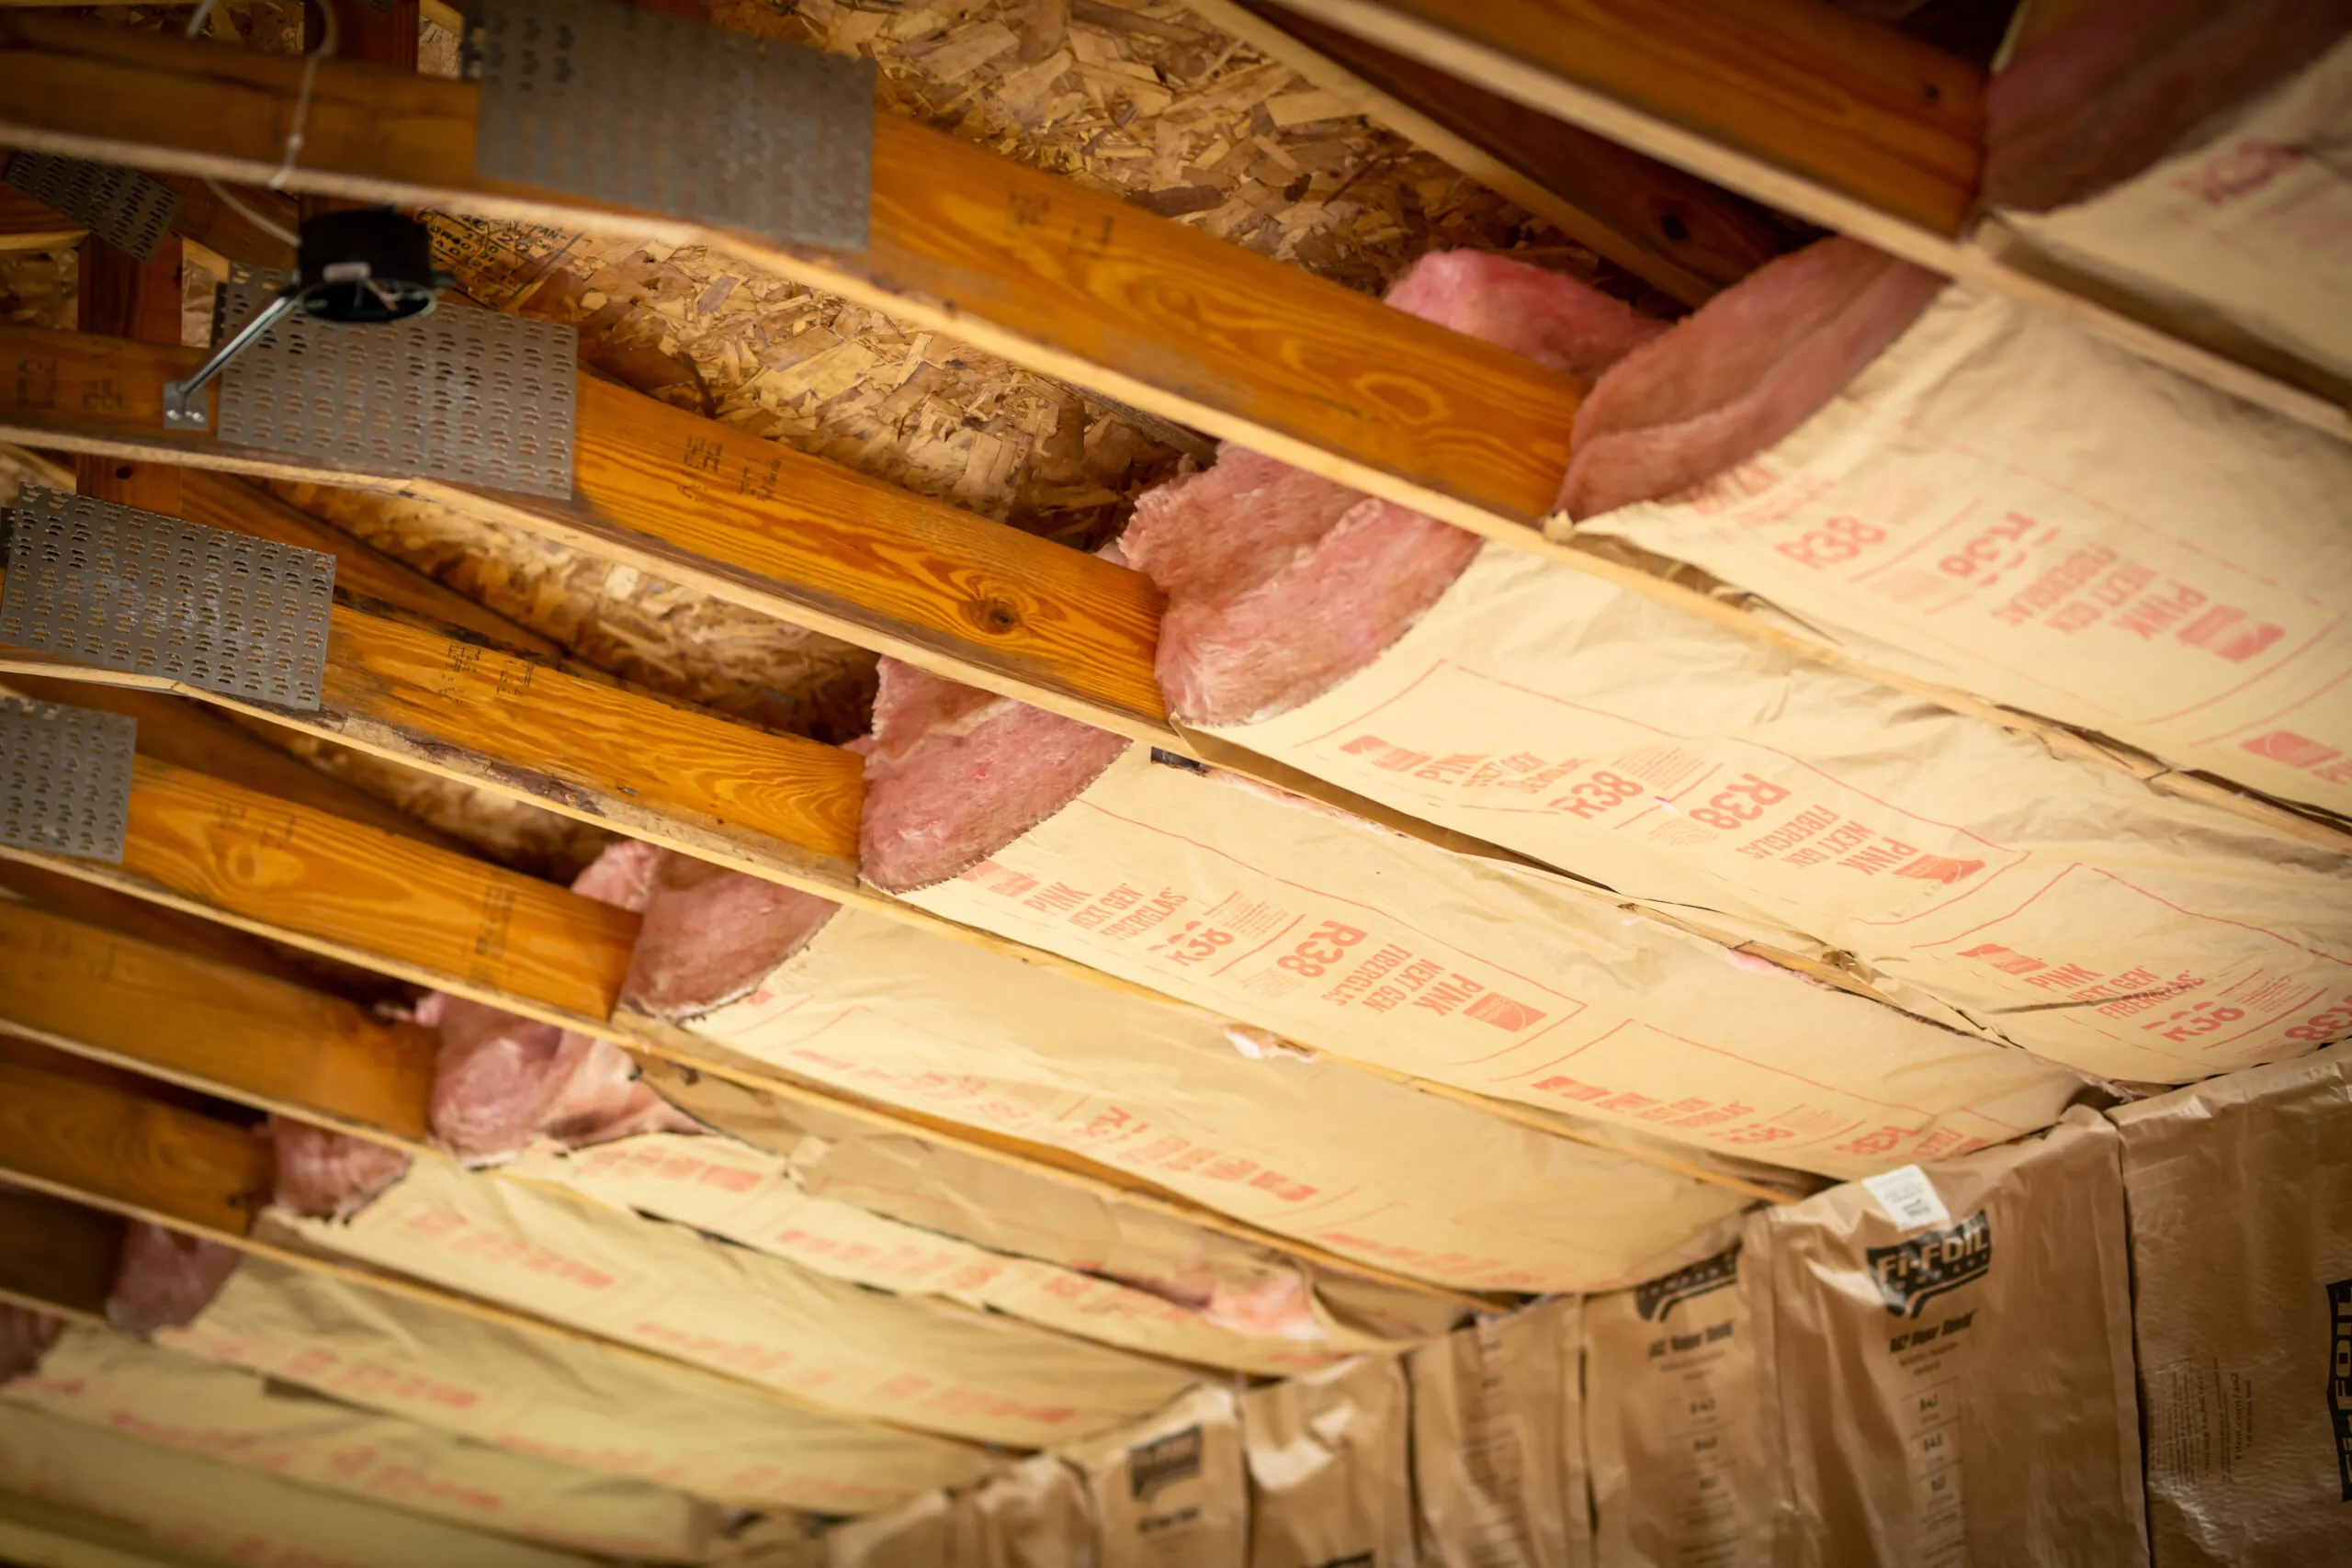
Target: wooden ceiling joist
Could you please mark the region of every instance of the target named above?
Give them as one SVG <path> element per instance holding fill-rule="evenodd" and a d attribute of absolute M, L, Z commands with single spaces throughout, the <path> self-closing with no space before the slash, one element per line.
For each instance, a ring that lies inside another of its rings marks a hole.
<path fill-rule="evenodd" d="M 957 1441 L 875 1416 L 841 1411 L 760 1382 L 739 1378 L 399 1276 L 364 1269 L 254 1237 L 254 1221 L 271 1196 L 269 1145 L 246 1130 L 189 1110 L 32 1063 L 10 1052 L 0 1055 L 0 1178 L 52 1197 L 153 1224 L 301 1269 L 313 1269 L 526 1332 L 584 1343 L 736 1389 L 751 1389 L 779 1405 L 862 1427 L 909 1433 L 931 1443 Z"/>
<path fill-rule="evenodd" d="M 2143 302 L 2025 255 L 1994 227 L 1972 236 L 1984 129 L 1984 71 L 1820 0 L 1287 0 L 1314 19 L 1921 265 L 2006 293 L 2222 390 L 2340 435 L 2352 435 L 2352 411 L 2341 378 L 2228 329 L 2167 316 L 2160 324 Z"/>
<path fill-rule="evenodd" d="M 126 1229 L 122 1216 L 45 1192 L 0 1183 L 0 1301 L 95 1326 L 106 1323 L 106 1305 L 113 1282 Z"/>

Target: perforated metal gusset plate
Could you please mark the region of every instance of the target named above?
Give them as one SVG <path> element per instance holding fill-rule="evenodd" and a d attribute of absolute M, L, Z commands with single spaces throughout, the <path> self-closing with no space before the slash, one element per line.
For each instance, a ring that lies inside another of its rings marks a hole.
<path fill-rule="evenodd" d="M 344 325 L 296 314 L 281 321 L 231 365 L 221 378 L 218 422 L 220 440 L 395 479 L 423 476 L 561 499 L 571 495 L 578 337 L 575 329 L 445 302 L 427 314 L 390 324 Z M 229 283 L 217 320 L 231 331 L 252 318 L 277 287 L 269 274 L 255 274 Z"/>
<path fill-rule="evenodd" d="M 482 14 L 477 169 L 481 174 L 792 241 L 857 250 L 867 244 L 876 69 L 874 62 L 738 34 L 617 0 L 486 0 Z"/>
<path fill-rule="evenodd" d="M 0 592 L 0 641 L 126 672 L 164 677 L 255 702 L 306 711 L 319 707 L 335 562 L 330 555 L 197 525 L 111 502 L 27 486 L 13 514 L 5 594 Z"/>
<path fill-rule="evenodd" d="M 142 172 L 119 165 L 43 153 L 19 152 L 8 163 L 6 182 L 88 228 L 90 231 L 143 262 L 151 260 L 175 213 L 180 198 L 174 189 Z"/>
<path fill-rule="evenodd" d="M 0 696 L 0 843 L 32 851 L 60 853 L 118 863 L 123 859 L 136 726 L 131 718 L 69 705 Z"/>

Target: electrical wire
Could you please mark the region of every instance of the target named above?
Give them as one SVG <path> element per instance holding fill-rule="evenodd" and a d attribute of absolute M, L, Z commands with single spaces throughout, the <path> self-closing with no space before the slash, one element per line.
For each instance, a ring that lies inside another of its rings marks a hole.
<path fill-rule="evenodd" d="M 334 0 L 320 0 L 318 8 L 323 24 L 320 46 L 306 53 L 293 116 L 285 144 L 283 162 L 266 184 L 274 190 L 282 190 L 296 170 L 304 141 L 307 115 L 319 62 L 334 56 L 339 45 L 339 26 Z M 264 215 L 234 195 L 215 177 L 203 176 L 203 182 L 222 203 L 263 232 L 282 243 L 300 247 L 300 235 Z M 201 0 L 187 25 L 185 35 L 192 39 L 200 35 L 219 0 Z"/>

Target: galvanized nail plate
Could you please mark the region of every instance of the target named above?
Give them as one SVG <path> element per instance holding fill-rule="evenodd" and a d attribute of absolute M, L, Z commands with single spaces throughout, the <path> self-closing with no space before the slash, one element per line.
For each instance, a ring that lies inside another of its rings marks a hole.
<path fill-rule="evenodd" d="M 6 592 L 0 594 L 0 641 L 108 669 L 192 684 L 261 704 L 308 711 L 319 707 L 332 603 L 334 556 L 217 529 L 111 502 L 28 485 L 13 513 Z"/>
<path fill-rule="evenodd" d="M 0 696 L 0 845 L 119 863 L 123 861 L 136 728 L 131 718 L 69 705 Z"/>

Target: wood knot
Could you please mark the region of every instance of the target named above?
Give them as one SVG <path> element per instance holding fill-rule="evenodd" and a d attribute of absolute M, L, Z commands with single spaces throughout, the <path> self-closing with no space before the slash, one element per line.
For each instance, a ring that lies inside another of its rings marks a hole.
<path fill-rule="evenodd" d="M 989 599 L 979 604 L 979 614 L 982 624 L 991 632 L 1005 633 L 1016 629 L 1021 624 L 1021 616 L 1012 604 L 1001 599 Z"/>

